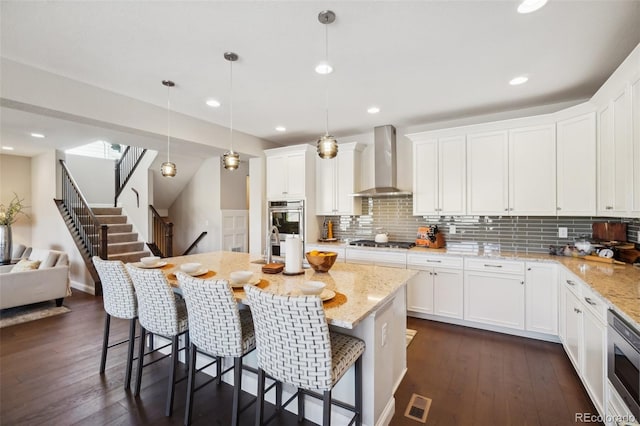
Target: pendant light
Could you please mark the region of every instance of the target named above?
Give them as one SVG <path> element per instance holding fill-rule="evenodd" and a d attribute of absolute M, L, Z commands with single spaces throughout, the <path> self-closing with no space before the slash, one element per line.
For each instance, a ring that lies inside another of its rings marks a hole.
<path fill-rule="evenodd" d="M 326 97 L 325 102 L 326 112 L 325 135 L 320 138 L 317 142 L 317 152 L 320 158 L 325 159 L 331 159 L 337 156 L 338 150 L 337 139 L 329 134 L 329 97 L 328 74 L 332 72 L 333 68 L 329 65 L 328 54 L 328 24 L 334 22 L 336 16 L 334 12 L 329 10 L 326 10 L 319 13 L 318 18 L 319 22 L 325 26 L 325 61 L 316 67 L 316 72 L 323 74 L 326 74 Z"/>
<path fill-rule="evenodd" d="M 238 54 L 231 52 L 225 52 L 224 55 L 225 60 L 229 61 L 230 67 L 230 103 L 229 101 L 230 109 L 230 149 L 223 156 L 223 165 L 226 170 L 236 170 L 238 167 L 240 162 L 238 153 L 234 152 L 233 147 L 233 62 L 238 61 Z"/>
<path fill-rule="evenodd" d="M 174 177 L 177 172 L 176 164 L 170 161 L 170 88 L 175 86 L 175 82 L 168 80 L 163 80 L 162 84 L 167 87 L 167 161 L 161 164 L 161 172 L 163 177 Z"/>

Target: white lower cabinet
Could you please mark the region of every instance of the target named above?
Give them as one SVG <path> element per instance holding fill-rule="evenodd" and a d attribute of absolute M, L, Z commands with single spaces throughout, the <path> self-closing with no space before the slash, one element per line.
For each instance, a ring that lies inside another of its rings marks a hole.
<path fill-rule="evenodd" d="M 559 297 L 558 288 L 558 280 L 557 265 L 552 263 L 532 262 L 526 262 L 525 280 L 526 298 L 525 321 L 525 327 L 527 331 L 537 332 L 554 335 L 558 335 L 558 301 Z"/>
<path fill-rule="evenodd" d="M 433 312 L 434 298 L 433 271 L 420 271 L 407 283 L 407 311 L 413 312 L 432 314 Z"/>
<path fill-rule="evenodd" d="M 464 278 L 464 319 L 466 320 L 522 330 L 524 329 L 525 297 L 524 277 L 518 275 L 489 273 L 472 271 L 465 271 Z"/>
<path fill-rule="evenodd" d="M 463 294 L 464 288 L 463 283 L 464 279 L 462 270 L 457 270 L 434 268 L 434 314 L 440 316 L 463 319 Z"/>
<path fill-rule="evenodd" d="M 418 254 L 408 254 L 407 259 L 407 268 L 419 270 L 418 274 L 408 283 L 407 300 L 407 309 L 412 312 L 438 315 L 439 316 L 459 319 L 463 319 L 463 261 L 462 257 L 440 256 L 433 256 Z"/>
<path fill-rule="evenodd" d="M 565 296 L 564 319 L 565 327 L 564 325 L 565 334 L 563 344 L 566 352 L 576 371 L 580 372 L 581 360 L 582 332 L 583 326 L 583 311 L 582 304 L 576 295 L 564 288 Z"/>
<path fill-rule="evenodd" d="M 604 406 L 606 375 L 606 334 L 607 328 L 605 324 L 589 310 L 585 309 L 583 317 L 583 366 L 582 377 L 586 388 L 594 404 L 600 413 L 604 413 Z"/>

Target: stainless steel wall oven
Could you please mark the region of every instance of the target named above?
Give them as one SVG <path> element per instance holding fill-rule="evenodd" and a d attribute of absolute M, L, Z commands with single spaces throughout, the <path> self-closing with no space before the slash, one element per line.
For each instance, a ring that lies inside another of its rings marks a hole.
<path fill-rule="evenodd" d="M 610 310 L 608 314 L 608 377 L 611 383 L 624 401 L 636 419 L 640 419 L 640 332 L 636 330 L 617 314 Z"/>
<path fill-rule="evenodd" d="M 268 205 L 268 225 L 269 235 L 267 241 L 270 246 L 267 250 L 271 249 L 271 254 L 276 257 L 280 257 L 284 256 L 284 244 L 280 244 L 290 235 L 298 235 L 304 243 L 305 215 L 304 200 L 293 200 L 291 201 L 270 201 Z M 274 238 L 275 229 L 280 238 Z"/>

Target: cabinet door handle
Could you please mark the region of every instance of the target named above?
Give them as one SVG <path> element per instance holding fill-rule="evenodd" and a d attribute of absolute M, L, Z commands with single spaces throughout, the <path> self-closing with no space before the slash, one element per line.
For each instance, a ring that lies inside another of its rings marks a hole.
<path fill-rule="evenodd" d="M 593 306 L 595 306 L 598 304 L 591 299 L 591 298 L 586 297 L 584 298 L 586 302 Z"/>
<path fill-rule="evenodd" d="M 524 281 L 521 281 L 521 285 L 524 285 Z"/>
<path fill-rule="evenodd" d="M 500 268 L 504 267 L 501 265 L 496 265 L 488 264 L 484 264 L 484 267 L 489 267 Z"/>
<path fill-rule="evenodd" d="M 566 283 L 572 286 L 575 286 L 576 285 L 575 282 L 574 282 L 570 280 L 566 280 Z"/>
<path fill-rule="evenodd" d="M 559 211 L 561 210 L 561 207 L 557 207 L 556 210 Z"/>
<path fill-rule="evenodd" d="M 427 259 L 426 262 L 435 263 L 440 263 L 443 261 L 439 260 L 433 260 Z"/>
<path fill-rule="evenodd" d="M 605 209 L 608 210 L 612 210 L 613 208 L 613 206 L 606 206 Z"/>
<path fill-rule="evenodd" d="M 284 191 L 283 190 L 282 194 L 288 194 L 288 192 Z"/>
<path fill-rule="evenodd" d="M 533 269 L 530 267 L 526 269 L 529 271 L 530 271 Z"/>
<path fill-rule="evenodd" d="M 428 273 L 432 276 L 434 273 L 433 272 L 430 272 Z"/>
<path fill-rule="evenodd" d="M 574 308 L 574 311 L 579 314 L 583 312 L 579 309 L 575 308 Z"/>
<path fill-rule="evenodd" d="M 438 275 L 437 272 L 434 272 L 433 275 L 437 276 Z"/>
<path fill-rule="evenodd" d="M 508 211 L 510 209 L 506 208 L 505 207 L 504 211 Z"/>

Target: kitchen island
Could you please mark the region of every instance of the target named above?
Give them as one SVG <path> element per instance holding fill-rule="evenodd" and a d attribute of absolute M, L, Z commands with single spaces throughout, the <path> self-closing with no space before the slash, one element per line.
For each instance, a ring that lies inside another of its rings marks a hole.
<path fill-rule="evenodd" d="M 407 281 L 415 275 L 416 271 L 376 266 L 336 263 L 328 273 L 320 273 L 308 268 L 300 275 L 266 274 L 261 271 L 261 264 L 253 263 L 250 254 L 230 252 L 214 252 L 162 259 L 168 263 L 162 269 L 174 284 L 173 273 L 179 270 L 179 265 L 189 262 L 198 262 L 216 275 L 210 273 L 204 276 L 211 279 L 228 279 L 231 271 L 246 270 L 254 272 L 254 277 L 260 278 L 264 290 L 280 294 L 296 294 L 300 283 L 310 280 L 325 282 L 329 290 L 336 292 L 336 297 L 325 302 L 325 312 L 330 327 L 336 331 L 357 337 L 365 341 L 366 349 L 363 355 L 363 425 L 388 424 L 395 410 L 394 392 L 406 372 L 406 302 L 405 289 Z M 334 389 L 333 397 L 353 404 L 354 376 L 352 370 L 345 375 Z M 321 417 L 321 402 L 306 397 L 306 418 L 319 424 Z M 243 379 L 243 391 L 255 394 L 256 380 L 254 375 L 246 373 Z M 348 413 L 334 406 L 332 420 L 335 425 L 347 424 Z M 249 365 L 255 365 L 255 354 L 250 354 L 245 359 Z M 238 290 L 235 295 L 240 301 L 244 300 L 244 291 Z M 285 398 L 293 393 L 293 389 L 285 389 Z M 295 410 L 295 404 L 291 404 L 288 408 Z"/>

